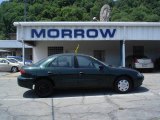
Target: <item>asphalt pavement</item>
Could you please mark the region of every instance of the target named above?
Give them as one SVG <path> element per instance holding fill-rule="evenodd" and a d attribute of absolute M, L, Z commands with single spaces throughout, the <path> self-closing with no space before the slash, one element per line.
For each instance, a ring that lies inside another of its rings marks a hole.
<path fill-rule="evenodd" d="M 35 95 L 33 91 L 25 88 L 19 87 L 17 84 L 17 77 L 20 73 L 0 73 L 0 120 L 160 120 L 160 73 L 144 73 L 145 79 L 143 85 L 139 88 L 130 93 L 126 94 L 118 94 L 113 91 L 108 89 L 98 90 L 80 90 L 56 91 L 51 97 L 47 98 L 39 98 Z"/>

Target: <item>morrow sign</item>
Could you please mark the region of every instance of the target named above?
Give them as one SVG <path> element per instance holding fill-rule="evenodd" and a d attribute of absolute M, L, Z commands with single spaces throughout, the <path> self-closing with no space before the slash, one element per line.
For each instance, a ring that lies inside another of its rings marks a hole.
<path fill-rule="evenodd" d="M 66 28 L 65 29 L 63 28 L 59 29 L 61 28 L 54 28 L 42 29 L 44 28 L 40 29 L 36 29 L 32 28 L 30 32 L 31 38 L 32 39 L 58 39 L 62 40 L 71 39 L 86 39 L 84 40 L 93 39 L 99 39 L 97 38 L 107 39 L 114 38 L 114 37 L 116 33 L 116 29 L 100 29 L 96 28 L 98 29 L 93 28 L 89 29 L 84 29 L 80 28 L 82 29 L 76 28 L 72 29 Z"/>

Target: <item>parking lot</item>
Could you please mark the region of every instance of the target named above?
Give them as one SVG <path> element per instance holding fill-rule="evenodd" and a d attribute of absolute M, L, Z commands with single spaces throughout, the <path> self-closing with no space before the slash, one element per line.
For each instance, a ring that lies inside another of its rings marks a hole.
<path fill-rule="evenodd" d="M 56 91 L 52 97 L 48 98 L 38 98 L 32 90 L 25 89 L 18 86 L 16 79 L 19 73 L 0 73 L 0 119 L 5 120 L 160 120 L 160 73 L 144 73 L 145 79 L 143 85 L 139 88 L 130 93 L 126 94 L 118 94 L 113 91 L 108 89 L 104 90 L 80 90 L 72 91 L 74 90 L 62 91 Z"/>

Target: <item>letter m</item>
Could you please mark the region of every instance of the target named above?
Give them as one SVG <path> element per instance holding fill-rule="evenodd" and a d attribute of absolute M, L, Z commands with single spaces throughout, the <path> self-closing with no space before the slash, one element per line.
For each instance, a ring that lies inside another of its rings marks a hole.
<path fill-rule="evenodd" d="M 41 29 L 39 32 L 35 29 L 31 29 L 31 38 L 41 38 L 41 37 L 45 38 L 46 35 L 45 30 L 46 29 Z"/>

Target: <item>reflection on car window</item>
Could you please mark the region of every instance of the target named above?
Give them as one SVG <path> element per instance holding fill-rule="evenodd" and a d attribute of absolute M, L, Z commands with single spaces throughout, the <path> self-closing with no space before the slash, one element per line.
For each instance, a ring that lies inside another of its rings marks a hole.
<path fill-rule="evenodd" d="M 18 62 L 14 59 L 6 59 L 10 62 L 12 63 L 16 63 Z"/>
<path fill-rule="evenodd" d="M 100 69 L 98 68 L 102 65 L 96 62 L 93 62 L 94 65 L 96 69 Z"/>
<path fill-rule="evenodd" d="M 55 59 L 50 63 L 49 67 L 72 67 L 72 56 L 61 56 Z"/>
<path fill-rule="evenodd" d="M 94 68 L 93 61 L 92 61 L 86 57 L 82 56 L 77 56 L 78 64 L 80 68 Z"/>

